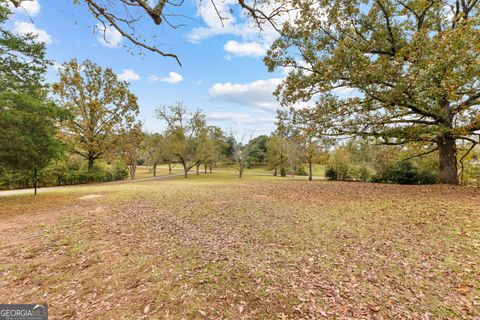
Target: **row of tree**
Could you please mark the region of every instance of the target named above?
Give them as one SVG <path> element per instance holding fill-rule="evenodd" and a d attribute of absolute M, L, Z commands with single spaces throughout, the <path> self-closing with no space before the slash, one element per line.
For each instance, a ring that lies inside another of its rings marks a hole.
<path fill-rule="evenodd" d="M 217 6 L 220 1 L 212 0 L 212 5 L 221 20 L 240 9 L 250 17 L 261 30 L 265 27 L 278 32 L 278 38 L 273 43 L 264 60 L 269 70 L 290 70 L 288 75 L 276 92 L 283 105 L 292 106 L 300 102 L 311 101 L 317 111 L 311 114 L 317 123 L 322 125 L 321 134 L 343 138 L 358 137 L 375 139 L 379 143 L 395 146 L 423 145 L 422 154 L 433 153 L 438 157 L 438 174 L 440 183 L 459 184 L 459 165 L 479 143 L 480 133 L 480 59 L 478 53 L 480 49 L 480 0 L 402 0 L 344 1 L 285 0 L 279 1 L 257 0 L 246 2 L 242 0 L 232 1 L 225 6 Z M 83 1 L 91 14 L 104 25 L 112 26 L 134 45 L 167 57 L 172 57 L 181 62 L 175 53 L 165 53 L 150 43 L 146 25 L 136 25 L 139 20 L 168 25 L 173 9 L 178 17 L 193 18 L 175 11 L 185 3 L 169 3 L 162 0 L 150 1 L 137 0 L 125 1 L 94 0 Z M 130 19 L 132 7 L 139 13 L 139 19 Z M 9 0 L 13 5 L 18 6 L 25 0 Z M 465 152 L 457 147 L 467 144 Z"/>
<path fill-rule="evenodd" d="M 191 169 L 196 168 L 197 174 L 202 166 L 211 172 L 218 162 L 226 162 L 236 167 L 241 178 L 245 168 L 255 162 L 269 162 L 276 173 L 286 174 L 289 160 L 292 173 L 296 171 L 301 160 L 295 143 L 277 135 L 271 137 L 261 136 L 245 142 L 246 134 L 240 139 L 231 133 L 227 135 L 219 127 L 208 125 L 202 111 L 191 112 L 181 103 L 156 109 L 156 117 L 167 124 L 163 133 L 145 133 L 137 117 L 139 110 L 137 98 L 129 89 L 128 83 L 119 80 L 111 69 L 103 68 L 88 60 L 82 63 L 72 60 L 59 67 L 59 81 L 51 85 L 46 84 L 45 75 L 50 62 L 45 58 L 45 46 L 35 41 L 34 35 L 19 35 L 2 28 L 9 15 L 8 8 L 0 6 L 0 51 L 1 67 L 0 78 L 0 176 L 10 171 L 30 176 L 36 193 L 38 173 L 54 161 L 66 157 L 79 157 L 85 160 L 89 171 L 93 170 L 97 159 L 104 159 L 111 163 L 118 158 L 127 166 L 131 179 L 135 178 L 137 164 L 144 161 L 152 167 L 154 177 L 158 164 L 168 164 L 170 173 L 174 164 L 181 164 L 186 178 Z M 311 165 L 313 161 L 313 142 L 305 143 L 306 159 Z"/>
<path fill-rule="evenodd" d="M 284 106 L 291 106 L 301 101 L 314 101 L 314 107 L 301 110 L 292 109 L 279 115 L 279 126 L 275 138 L 269 139 L 270 150 L 277 149 L 276 157 L 268 156 L 276 170 L 295 167 L 295 155 L 302 154 L 306 161 L 330 143 L 325 137 L 345 138 L 357 136 L 390 146 L 418 146 L 419 155 L 438 154 L 438 182 L 457 184 L 462 173 L 463 162 L 479 142 L 480 129 L 479 50 L 479 0 L 421 1 L 378 0 L 369 2 L 355 1 L 318 2 L 314 1 L 284 1 L 282 6 L 296 12 L 295 18 L 276 26 L 280 36 L 273 44 L 265 59 L 268 69 L 285 68 L 291 71 L 276 93 Z M 1 170 L 11 169 L 32 171 L 33 176 L 63 149 L 71 150 L 87 160 L 91 169 L 95 160 L 116 152 L 124 157 L 131 156 L 143 135 L 136 119 L 138 108 L 135 96 L 129 92 L 127 84 L 118 80 L 110 69 L 104 70 L 90 62 L 79 64 L 74 60 L 64 66 L 60 73 L 61 79 L 53 88 L 57 101 L 50 98 L 50 88 L 44 82 L 44 74 L 49 63 L 45 60 L 44 45 L 35 42 L 33 36 L 18 36 L 2 28 L 0 32 L 0 104 Z M 192 123 L 193 117 L 178 117 L 178 112 L 172 109 L 158 111 L 159 117 L 167 122 L 167 130 L 162 134 L 175 148 L 174 155 L 187 170 L 210 161 L 199 157 L 201 147 L 200 138 L 213 136 L 200 113 Z M 230 144 L 232 153 L 241 175 L 248 162 L 251 144 L 236 141 Z M 240 6 L 249 12 L 257 22 L 281 15 L 283 10 L 272 16 L 239 2 Z M 0 19 L 3 23 L 9 15 L 8 8 L 0 7 Z M 108 12 L 101 3 L 91 8 L 93 12 Z M 350 90 L 350 95 L 338 95 L 338 89 Z M 161 15 L 163 6 L 159 6 L 155 16 Z M 136 164 L 132 162 L 130 172 L 134 171 Z M 17 6 L 23 1 L 12 1 Z"/>
<path fill-rule="evenodd" d="M 129 91 L 127 82 L 120 81 L 111 69 L 104 69 L 89 61 L 80 64 L 73 60 L 63 65 L 59 70 L 60 81 L 52 85 L 46 84 L 45 75 L 51 62 L 45 58 L 45 47 L 43 43 L 39 43 L 33 34 L 23 35 L 15 34 L 3 27 L 10 14 L 8 7 L 0 6 L 0 166 L 0 176 L 13 172 L 31 176 L 36 193 L 39 172 L 50 164 L 53 160 L 61 158 L 67 153 L 76 154 L 88 161 L 88 168 L 92 171 L 95 160 L 115 153 L 125 160 L 129 153 L 128 148 L 141 138 L 141 124 L 135 119 L 138 112 L 137 98 Z"/>
<path fill-rule="evenodd" d="M 275 176 L 279 175 L 296 174 L 302 169 L 304 164 L 308 163 L 310 180 L 313 174 L 312 165 L 320 160 L 320 155 L 325 154 L 324 145 L 320 145 L 320 139 L 301 140 L 299 135 L 296 139 L 290 139 L 282 134 L 262 135 L 252 139 L 245 132 L 241 137 L 232 133 L 227 135 L 219 127 L 208 125 L 205 120 L 205 115 L 199 110 L 191 114 L 183 103 L 179 102 L 171 106 L 166 106 L 156 110 L 157 117 L 167 124 L 165 131 L 161 133 L 143 134 L 143 141 L 136 140 L 129 149 L 123 149 L 128 155 L 122 158 L 129 167 L 131 177 L 135 178 L 135 167 L 137 163 L 143 162 L 150 166 L 155 177 L 157 165 L 167 164 L 171 174 L 172 165 L 181 164 L 185 178 L 191 169 L 195 169 L 198 175 L 202 165 L 205 173 L 211 172 L 218 163 L 226 164 L 235 168 L 238 172 L 238 177 L 242 177 L 245 169 L 255 164 L 264 164 L 273 170 Z"/>

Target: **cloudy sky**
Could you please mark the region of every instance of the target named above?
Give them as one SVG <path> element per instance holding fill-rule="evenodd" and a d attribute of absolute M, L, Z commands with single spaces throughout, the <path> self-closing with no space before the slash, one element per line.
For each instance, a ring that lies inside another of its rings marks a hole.
<path fill-rule="evenodd" d="M 176 53 L 182 61 L 182 68 L 173 59 L 163 58 L 153 53 L 140 51 L 133 47 L 115 31 L 107 29 L 105 36 L 96 29 L 97 21 L 92 18 L 84 5 L 75 5 L 73 0 L 36 0 L 24 3 L 24 9 L 17 9 L 9 22 L 8 27 L 20 33 L 32 32 L 38 34 L 39 39 L 47 43 L 47 57 L 60 64 L 73 58 L 80 60 L 89 59 L 103 66 L 112 68 L 122 80 L 130 81 L 132 91 L 138 96 L 141 113 L 140 117 L 147 131 L 162 131 L 162 122 L 154 118 L 154 110 L 160 106 L 172 104 L 177 101 L 183 101 L 191 110 L 202 109 L 210 123 L 220 126 L 227 132 L 231 129 L 237 132 L 247 131 L 257 135 L 270 133 L 274 128 L 275 111 L 279 104 L 271 93 L 284 77 L 282 72 L 268 73 L 262 61 L 263 54 L 277 35 L 270 29 L 260 33 L 236 11 L 229 12 L 234 0 L 219 1 L 218 8 L 226 19 L 221 23 L 210 1 L 200 1 L 188 0 L 178 13 L 194 17 L 196 19 L 174 19 L 173 22 L 186 25 L 175 30 L 165 25 L 156 26 L 149 20 L 140 25 L 143 34 L 162 50 Z M 56 81 L 56 73 L 53 67 L 48 76 L 49 81 Z"/>

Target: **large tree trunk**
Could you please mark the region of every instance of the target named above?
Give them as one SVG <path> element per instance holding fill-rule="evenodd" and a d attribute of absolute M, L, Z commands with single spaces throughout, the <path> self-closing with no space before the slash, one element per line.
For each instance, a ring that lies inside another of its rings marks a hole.
<path fill-rule="evenodd" d="M 156 171 L 157 165 L 155 165 L 157 164 L 153 165 L 153 177 L 156 177 Z"/>
<path fill-rule="evenodd" d="M 439 158 L 439 183 L 448 184 L 458 184 L 457 163 L 457 152 L 455 140 L 452 136 L 448 135 L 444 135 L 438 138 Z"/>
<path fill-rule="evenodd" d="M 309 166 L 309 181 L 312 181 L 312 175 L 313 177 L 312 173 L 313 169 L 312 171 L 312 161 L 310 161 L 308 162 Z"/>
<path fill-rule="evenodd" d="M 171 161 L 168 161 L 168 164 L 169 174 L 173 173 L 172 172 L 172 170 Z"/>
<path fill-rule="evenodd" d="M 187 163 L 183 162 L 182 163 L 184 170 L 184 178 L 188 178 L 188 169 L 189 171 Z"/>
<path fill-rule="evenodd" d="M 277 170 L 277 166 L 275 166 L 274 169 L 274 176 L 277 176 L 278 174 Z"/>
<path fill-rule="evenodd" d="M 207 168 L 208 166 L 206 162 L 204 165 L 204 173 L 207 174 Z"/>
<path fill-rule="evenodd" d="M 199 175 L 199 172 L 200 164 L 197 164 L 196 167 L 196 175 Z"/>
<path fill-rule="evenodd" d="M 88 158 L 88 169 L 89 171 L 93 169 L 94 161 L 95 160 L 94 157 L 90 156 Z"/>

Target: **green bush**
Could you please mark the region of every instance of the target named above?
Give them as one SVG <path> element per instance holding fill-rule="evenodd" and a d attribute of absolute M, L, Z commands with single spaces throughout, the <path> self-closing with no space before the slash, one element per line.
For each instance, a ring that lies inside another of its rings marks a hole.
<path fill-rule="evenodd" d="M 29 188 L 33 186 L 32 180 L 33 176 L 32 174 L 24 172 L 15 172 L 4 170 L 0 171 L 0 189 L 24 188 Z"/>
<path fill-rule="evenodd" d="M 409 161 L 401 161 L 390 167 L 386 167 L 382 170 L 378 172 L 372 179 L 373 182 L 383 182 L 401 184 L 433 184 L 437 182 L 437 176 L 431 170 L 425 169 L 420 168 Z"/>
<path fill-rule="evenodd" d="M 41 187 L 82 184 L 97 182 L 104 182 L 122 180 L 128 177 L 128 170 L 124 163 L 120 161 L 115 161 L 110 165 L 103 161 L 97 161 L 94 167 L 89 171 L 85 160 L 75 159 L 65 159 L 56 161 L 38 173 L 38 185 Z M 32 173 L 26 173 L 6 171 L 0 172 L 0 189 L 4 189 L 27 188 L 32 187 Z"/>
<path fill-rule="evenodd" d="M 113 176 L 113 180 L 123 180 L 127 178 L 129 174 L 126 165 L 121 161 L 117 160 L 113 162 L 111 170 Z"/>
<path fill-rule="evenodd" d="M 327 166 L 325 173 L 325 177 L 330 180 L 337 180 L 338 178 L 337 174 L 334 168 L 329 166 L 328 168 Z"/>
<path fill-rule="evenodd" d="M 327 166 L 325 174 L 326 177 L 331 180 L 350 180 L 351 178 L 349 167 L 346 163 L 341 162 L 337 162 L 328 166 Z"/>
<path fill-rule="evenodd" d="M 308 173 L 304 167 L 299 167 L 297 170 L 296 175 L 303 176 L 308 176 Z"/>
<path fill-rule="evenodd" d="M 353 180 L 357 181 L 361 181 L 365 182 L 370 180 L 371 174 L 369 170 L 365 165 L 360 165 L 362 166 L 352 166 L 349 170 L 349 175 Z"/>
<path fill-rule="evenodd" d="M 348 180 L 361 181 L 365 182 L 370 180 L 371 174 L 369 170 L 366 166 L 362 165 L 361 166 L 349 165 L 345 163 L 335 163 L 335 165 L 329 165 L 326 169 L 325 173 L 325 177 L 331 180 Z"/>

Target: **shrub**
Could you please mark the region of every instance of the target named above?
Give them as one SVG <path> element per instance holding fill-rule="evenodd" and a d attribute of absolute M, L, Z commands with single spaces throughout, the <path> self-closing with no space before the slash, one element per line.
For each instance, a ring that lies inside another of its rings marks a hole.
<path fill-rule="evenodd" d="M 116 161 L 113 162 L 111 171 L 112 169 L 113 180 L 122 180 L 127 178 L 129 174 L 126 165 L 121 161 L 116 160 Z"/>
<path fill-rule="evenodd" d="M 297 170 L 296 175 L 303 176 L 308 176 L 308 172 L 306 171 L 304 167 L 299 167 Z"/>
<path fill-rule="evenodd" d="M 73 158 L 71 159 L 65 159 L 57 161 L 42 170 L 38 174 L 39 187 L 81 184 L 95 182 L 105 182 L 118 180 L 122 180 L 128 177 L 128 172 L 124 163 L 120 161 L 116 161 L 109 165 L 103 161 L 97 161 L 93 169 L 89 171 L 85 160 Z M 0 189 L 28 188 L 32 186 L 32 174 L 27 172 L 26 173 L 6 171 L 0 172 Z"/>
<path fill-rule="evenodd" d="M 336 163 L 329 165 L 326 170 L 325 175 L 328 179 L 335 180 L 347 180 L 351 179 L 351 177 L 349 167 L 346 163 L 340 162 L 336 162 Z"/>
<path fill-rule="evenodd" d="M 350 170 L 352 166 L 352 162 L 348 150 L 340 148 L 334 151 L 331 155 L 326 169 L 325 176 L 332 180 L 347 180 L 351 179 Z"/>
<path fill-rule="evenodd" d="M 365 165 L 360 165 L 362 166 L 352 166 L 349 170 L 349 175 L 356 181 L 361 181 L 366 182 L 364 181 L 369 181 L 371 174 L 369 170 Z"/>
<path fill-rule="evenodd" d="M 420 168 L 409 161 L 401 161 L 390 167 L 386 167 L 378 172 L 372 179 L 373 182 L 384 182 L 400 184 L 433 184 L 437 182 L 437 177 L 431 170 L 425 169 Z"/>
<path fill-rule="evenodd" d="M 338 178 L 337 174 L 334 168 L 332 167 L 327 167 L 325 173 L 325 177 L 330 180 L 337 180 Z"/>
<path fill-rule="evenodd" d="M 419 169 L 418 173 L 417 171 L 417 180 L 418 184 L 435 184 L 438 182 L 438 178 L 437 174 L 431 171 L 422 169 Z"/>

